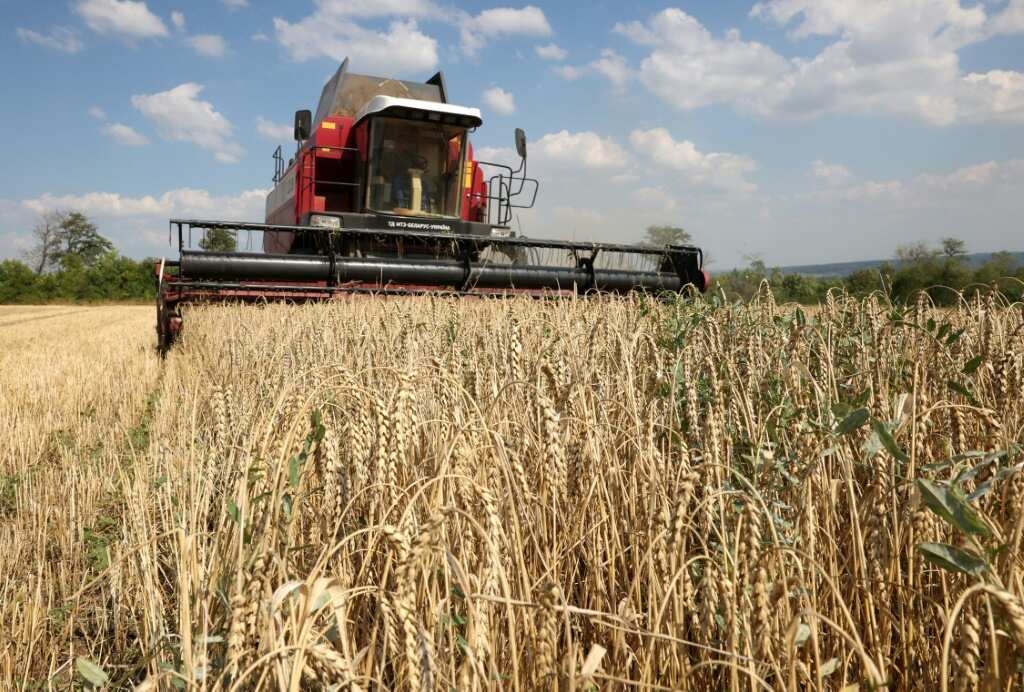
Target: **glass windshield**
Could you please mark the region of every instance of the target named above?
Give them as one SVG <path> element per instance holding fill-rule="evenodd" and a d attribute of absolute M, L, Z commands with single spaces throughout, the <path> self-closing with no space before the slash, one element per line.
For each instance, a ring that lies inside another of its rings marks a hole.
<path fill-rule="evenodd" d="M 466 135 L 465 128 L 447 126 L 437 123 L 390 118 L 375 118 L 372 124 L 368 200 L 367 207 L 372 210 L 404 215 L 459 217 L 462 199 L 461 175 Z"/>

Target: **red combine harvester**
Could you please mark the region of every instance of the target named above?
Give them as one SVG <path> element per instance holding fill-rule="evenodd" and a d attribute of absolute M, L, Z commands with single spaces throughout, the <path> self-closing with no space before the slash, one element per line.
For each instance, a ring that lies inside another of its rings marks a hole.
<path fill-rule="evenodd" d="M 303 110 L 295 114 L 296 155 L 286 165 L 279 146 L 275 154 L 274 188 L 267 197 L 265 224 L 171 219 L 172 234 L 176 228 L 180 260 L 158 263 L 158 345 L 166 351 L 182 328 L 182 304 L 219 301 L 318 301 L 349 293 L 402 294 L 440 293 L 466 295 L 558 295 L 592 292 L 679 291 L 690 285 L 704 291 L 708 282 L 699 248 L 688 246 L 657 247 L 516 237 L 510 226 L 515 209 L 532 208 L 540 184 L 526 175 L 526 137 L 517 128 L 515 142 L 520 161 L 518 167 L 476 160 L 468 135 L 483 123 L 479 109 L 450 105 L 441 72 L 424 83 L 349 74 L 346 60 L 325 86 L 315 115 Z M 262 251 L 219 250 L 225 238 L 237 249 L 244 233 L 248 249 L 261 242 Z"/>

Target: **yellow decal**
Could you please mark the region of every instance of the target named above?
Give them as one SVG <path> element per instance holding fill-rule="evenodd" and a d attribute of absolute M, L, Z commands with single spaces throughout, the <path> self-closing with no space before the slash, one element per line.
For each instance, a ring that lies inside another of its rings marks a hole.
<path fill-rule="evenodd" d="M 331 149 L 328 147 L 322 147 L 321 150 L 322 153 L 330 153 Z"/>
<path fill-rule="evenodd" d="M 465 180 L 464 187 L 468 189 L 472 188 L 473 174 L 473 165 L 471 162 L 467 162 L 465 166 Z"/>
<path fill-rule="evenodd" d="M 336 129 L 336 123 L 331 122 L 327 121 L 324 121 L 321 126 L 325 129 L 329 129 L 333 130 Z"/>

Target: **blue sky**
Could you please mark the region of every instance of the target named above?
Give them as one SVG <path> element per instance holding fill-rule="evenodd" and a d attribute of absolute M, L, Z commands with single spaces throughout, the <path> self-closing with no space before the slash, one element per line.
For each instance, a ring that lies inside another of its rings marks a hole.
<path fill-rule="evenodd" d="M 530 136 L 530 170 L 543 179 L 538 206 L 516 221 L 525 235 L 636 241 L 651 222 L 683 225 L 721 269 L 745 263 L 750 256 L 781 264 L 888 257 L 898 244 L 956 234 L 974 251 L 1024 250 L 1021 216 L 1024 175 L 1024 0 L 784 0 L 654 3 L 451 3 L 440 0 L 202 0 L 62 0 L 3 5 L 8 40 L 0 42 L 0 88 L 6 96 L 0 123 L 9 134 L 0 189 L 0 257 L 17 256 L 27 248 L 32 224 L 48 208 L 78 208 L 90 215 L 123 252 L 135 256 L 167 254 L 166 219 L 176 215 L 261 220 L 276 144 L 286 144 L 294 110 L 314 107 L 323 83 L 347 54 L 354 72 L 424 80 L 441 68 L 455 103 L 480 106 L 486 120 L 473 141 L 490 159 L 511 156 L 512 128 L 522 126 Z"/>

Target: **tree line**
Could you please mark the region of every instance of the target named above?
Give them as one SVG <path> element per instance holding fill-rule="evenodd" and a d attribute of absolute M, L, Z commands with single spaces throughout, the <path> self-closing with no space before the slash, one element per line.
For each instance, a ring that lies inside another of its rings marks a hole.
<path fill-rule="evenodd" d="M 898 247 L 893 260 L 871 269 L 858 270 L 845 277 L 818 277 L 783 272 L 755 259 L 745 268 L 714 275 L 715 292 L 724 292 L 729 300 L 748 299 L 757 293 L 762 282 L 768 282 L 778 300 L 813 304 L 823 300 L 829 289 L 840 288 L 858 296 L 881 290 L 897 302 L 913 300 L 920 291 L 926 291 L 936 304 L 947 305 L 959 299 L 957 294 L 996 289 L 1011 300 L 1024 300 L 1024 267 L 1009 253 L 995 253 L 986 264 L 974 268 L 967 262 L 965 242 L 955 238 L 944 238 L 936 248 L 921 242 Z M 78 211 L 54 211 L 43 214 L 32 231 L 32 244 L 22 259 L 0 260 L 0 303 L 84 302 L 101 301 L 147 301 L 155 298 L 154 259 L 135 260 L 121 255 L 90 219 Z M 644 243 L 653 246 L 691 243 L 691 234 L 679 226 L 661 225 L 647 227 Z M 235 236 L 222 230 L 204 237 L 198 244 L 205 250 L 234 250 Z"/>
<path fill-rule="evenodd" d="M 0 303 L 24 303 L 152 300 L 155 296 L 154 263 L 153 259 L 135 260 L 119 254 L 110 240 L 101 235 L 96 226 L 82 213 L 75 211 L 51 211 L 43 214 L 32 231 L 32 245 L 21 260 L 11 259 L 0 261 Z"/>

